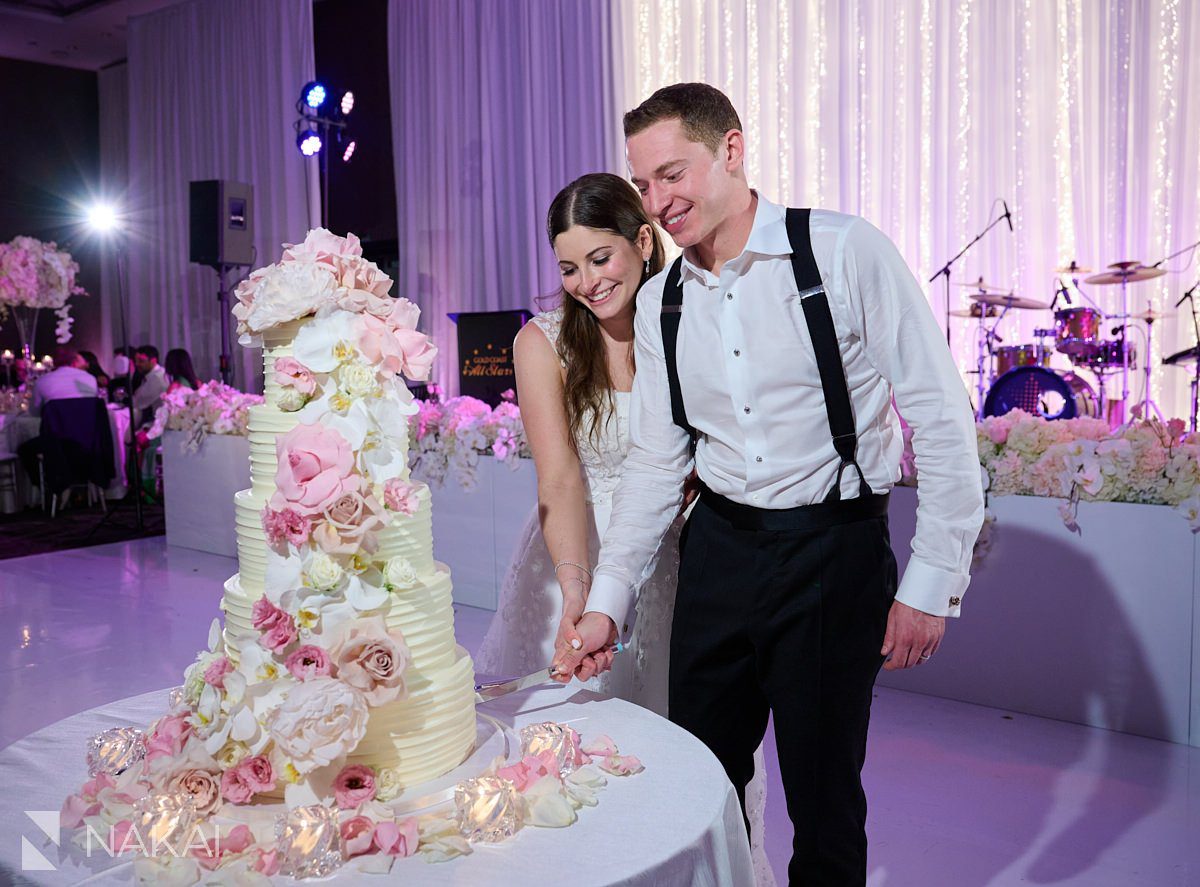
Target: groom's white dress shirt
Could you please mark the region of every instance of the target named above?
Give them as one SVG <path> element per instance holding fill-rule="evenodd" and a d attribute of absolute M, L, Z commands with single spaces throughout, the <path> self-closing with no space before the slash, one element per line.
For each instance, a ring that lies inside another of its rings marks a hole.
<path fill-rule="evenodd" d="M 853 408 L 858 438 L 857 459 L 874 493 L 887 492 L 898 478 L 904 438 L 892 398 L 910 426 L 920 479 L 916 535 L 896 599 L 929 614 L 957 617 L 984 508 L 974 420 L 968 396 L 920 286 L 890 240 L 863 218 L 813 209 L 810 222 L 812 249 L 828 297 Z M 833 446 L 816 360 L 791 268 L 784 208 L 759 196 L 752 229 L 743 252 L 715 275 L 683 258 L 684 302 L 676 350 L 686 415 L 699 434 L 694 463 L 701 481 L 716 493 L 738 503 L 766 509 L 784 509 L 821 502 L 833 485 L 839 461 Z M 638 293 L 635 326 L 636 368 L 630 420 L 630 446 L 586 609 L 608 614 L 624 638 L 632 627 L 636 592 L 682 502 L 683 481 L 692 468 L 688 435 L 673 422 L 659 317 L 667 271 L 649 280 Z M 858 496 L 858 475 L 848 466 L 840 484 L 843 500 Z"/>

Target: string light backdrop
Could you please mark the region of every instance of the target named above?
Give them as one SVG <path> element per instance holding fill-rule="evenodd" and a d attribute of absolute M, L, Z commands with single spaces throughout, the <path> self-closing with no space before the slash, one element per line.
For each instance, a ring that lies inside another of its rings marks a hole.
<path fill-rule="evenodd" d="M 957 279 L 982 278 L 1048 304 L 1053 297 L 1053 268 L 1074 259 L 1097 270 L 1122 259 L 1153 262 L 1200 237 L 1200 98 L 1185 94 L 1184 84 L 1197 82 L 1197 64 L 1188 50 L 1200 45 L 1200 4 L 1166 0 L 1103 2 L 1087 0 L 1021 0 L 1011 3 L 940 0 L 621 0 L 617 5 L 618 105 L 630 109 L 658 87 L 682 80 L 706 81 L 726 91 L 741 114 L 748 142 L 747 170 L 752 184 L 774 199 L 863 215 L 891 236 L 923 282 L 1001 210 L 992 201 L 1006 197 L 1013 211 L 1016 235 L 1000 224 L 955 267 Z M 1188 414 L 1188 371 L 1161 366 L 1162 357 L 1193 344 L 1190 314 L 1173 309 L 1174 301 L 1200 277 L 1200 261 L 1185 255 L 1168 264 L 1185 272 L 1130 286 L 1130 311 L 1176 312 L 1156 324 L 1152 394 L 1168 417 Z M 1007 344 L 1033 340 L 1033 328 L 1053 325 L 1050 312 L 1011 312 L 999 329 Z M 975 365 L 975 322 L 952 320 L 952 345 L 963 372 Z M 1107 312 L 1119 309 L 1119 288 L 1082 286 Z M 925 284 L 937 318 L 944 317 L 944 288 Z M 1131 374 L 1131 397 L 1140 400 L 1142 375 Z M 965 290 L 953 289 L 952 308 L 968 305 Z M 1146 349 L 1136 333 L 1139 363 Z"/>

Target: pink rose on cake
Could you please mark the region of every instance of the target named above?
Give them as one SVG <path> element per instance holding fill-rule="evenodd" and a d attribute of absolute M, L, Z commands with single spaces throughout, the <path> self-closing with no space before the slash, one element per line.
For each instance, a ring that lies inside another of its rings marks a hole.
<path fill-rule="evenodd" d="M 207 770 L 192 768 L 181 771 L 169 783 L 169 790 L 184 792 L 191 796 L 195 804 L 197 814 L 206 817 L 218 811 L 222 804 L 222 797 L 217 777 Z"/>
<path fill-rule="evenodd" d="M 416 511 L 420 503 L 422 484 L 415 483 L 398 478 L 392 478 L 385 482 L 384 491 L 384 503 L 388 509 L 412 516 Z"/>
<path fill-rule="evenodd" d="M 269 545 L 278 549 L 286 542 L 298 547 L 303 546 L 309 539 L 312 529 L 311 519 L 291 508 L 285 508 L 277 512 L 267 505 L 262 512 L 263 529 Z"/>
<path fill-rule="evenodd" d="M 149 762 L 161 757 L 173 758 L 179 756 L 192 730 L 185 714 L 165 716 L 156 722 L 146 740 L 147 753 L 145 759 Z"/>
<path fill-rule="evenodd" d="M 375 777 L 374 771 L 370 767 L 363 765 L 348 765 L 341 770 L 334 780 L 333 787 L 336 804 L 341 809 L 352 809 L 367 801 L 374 799 L 376 794 Z"/>
<path fill-rule="evenodd" d="M 234 804 L 245 804 L 256 794 L 268 791 L 274 788 L 275 782 L 273 767 L 267 757 L 259 755 L 244 759 L 239 764 L 223 773 L 221 780 L 221 792 L 224 798 Z"/>
<path fill-rule="evenodd" d="M 392 300 L 388 295 L 393 281 L 373 262 L 361 256 L 337 258 L 334 266 L 339 286 L 343 288 L 346 294 L 338 303 L 347 310 L 359 311 L 370 310 L 374 314 L 385 316 L 390 313 Z M 346 304 L 343 300 L 350 294 L 357 294 Z M 349 305 L 361 305 L 364 307 L 349 307 Z"/>
<path fill-rule="evenodd" d="M 277 440 L 278 469 L 276 475 L 276 491 L 270 500 L 271 508 L 280 511 L 289 507 L 301 515 L 316 516 L 347 493 L 358 491 L 360 480 L 354 473 L 354 454 L 348 441 L 339 433 L 321 426 L 300 424 Z"/>
<path fill-rule="evenodd" d="M 392 322 L 392 317 L 381 318 L 364 313 L 358 320 L 358 348 L 367 360 L 389 374 L 403 373 L 407 377 L 414 380 L 422 380 L 427 378 L 437 350 L 425 335 L 414 330 L 396 326 Z"/>
<path fill-rule="evenodd" d="M 381 504 L 370 491 L 370 483 L 362 480 L 359 490 L 348 490 L 326 507 L 313 535 L 314 542 L 327 554 L 337 554 L 374 553 L 378 548 L 376 532 L 387 524 L 388 518 Z"/>
<path fill-rule="evenodd" d="M 298 648 L 286 658 L 285 665 L 289 673 L 298 680 L 303 681 L 310 680 L 316 677 L 328 677 L 331 673 L 331 662 L 327 653 L 323 648 L 315 645 L 305 645 Z"/>
<path fill-rule="evenodd" d="M 315 392 L 317 383 L 315 378 L 311 371 L 293 357 L 282 357 L 275 360 L 273 373 L 275 382 L 282 387 L 292 387 L 304 395 L 311 395 Z"/>
<path fill-rule="evenodd" d="M 375 828 L 375 822 L 367 816 L 361 815 L 348 819 L 338 827 L 345 845 L 346 857 L 351 858 L 365 854 L 370 852 Z"/>
<path fill-rule="evenodd" d="M 346 629 L 346 635 L 332 653 L 339 680 L 361 692 L 369 705 L 377 707 L 408 695 L 403 676 L 412 658 L 400 631 L 385 631 L 380 621 L 361 620 L 349 624 Z"/>
<path fill-rule="evenodd" d="M 221 656 L 209 665 L 205 670 L 203 674 L 203 678 L 204 682 L 219 689 L 224 689 L 224 676 L 234 671 L 234 667 L 230 660 L 225 656 Z"/>
<path fill-rule="evenodd" d="M 356 747 L 365 733 L 368 717 L 368 706 L 364 695 L 352 686 L 331 677 L 318 677 L 298 684 L 291 688 L 279 706 L 268 715 L 267 727 L 279 751 L 301 775 L 330 764 Z"/>
<path fill-rule="evenodd" d="M 262 632 L 259 641 L 260 645 L 275 652 L 280 652 L 292 643 L 298 635 L 294 621 L 290 615 L 270 602 L 265 596 L 255 602 L 252 609 L 252 626 Z"/>

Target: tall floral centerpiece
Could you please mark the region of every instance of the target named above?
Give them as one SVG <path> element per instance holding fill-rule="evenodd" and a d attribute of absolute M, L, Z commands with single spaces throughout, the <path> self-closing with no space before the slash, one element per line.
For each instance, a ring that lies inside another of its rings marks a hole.
<path fill-rule="evenodd" d="M 59 249 L 54 241 L 44 242 L 32 237 L 18 236 L 8 243 L 0 245 L 0 312 L 12 315 L 16 323 L 24 358 L 30 361 L 41 310 L 46 309 L 53 311 L 57 318 L 56 341 L 64 343 L 70 340 L 72 320 L 67 300 L 72 296 L 86 293 L 75 281 L 80 268 L 68 252 Z"/>

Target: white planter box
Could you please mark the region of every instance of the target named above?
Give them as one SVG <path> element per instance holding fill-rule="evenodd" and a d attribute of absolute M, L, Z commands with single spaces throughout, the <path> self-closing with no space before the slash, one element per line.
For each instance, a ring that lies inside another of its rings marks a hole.
<path fill-rule="evenodd" d="M 436 559 L 451 568 L 454 602 L 494 610 L 507 568 L 525 523 L 536 504 L 536 477 L 532 460 L 522 459 L 515 470 L 489 456 L 480 458 L 477 475 L 478 483 L 472 491 L 464 491 L 452 475 L 440 486 L 431 486 L 433 514 L 434 553 Z"/>
<path fill-rule="evenodd" d="M 234 494 L 250 486 L 248 437 L 229 435 L 208 435 L 196 453 L 187 452 L 182 448 L 183 432 L 168 431 L 163 434 L 163 474 L 167 544 L 236 558 Z"/>
<path fill-rule="evenodd" d="M 1047 717 L 1200 746 L 1200 614 L 1195 612 L 1200 593 L 1196 564 L 1200 547 L 1186 520 L 1169 507 L 1120 503 L 1081 503 L 1078 515 L 1081 534 L 1070 533 L 1057 515 L 1059 500 L 1007 495 L 989 500 L 996 519 L 992 548 L 974 575 L 959 619 L 949 620 L 944 644 L 932 663 L 905 672 L 881 672 L 879 684 Z M 893 494 L 890 514 L 891 538 L 902 573 L 910 555 L 916 508 L 916 490 L 898 487 Z"/>

